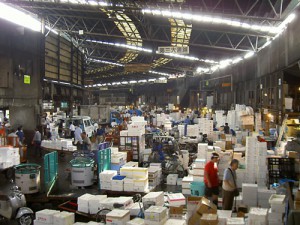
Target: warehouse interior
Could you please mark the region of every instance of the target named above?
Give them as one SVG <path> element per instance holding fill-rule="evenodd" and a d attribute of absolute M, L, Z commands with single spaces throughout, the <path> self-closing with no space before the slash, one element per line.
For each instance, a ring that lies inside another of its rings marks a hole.
<path fill-rule="evenodd" d="M 136 225 L 295 225 L 300 223 L 300 30 L 300 0 L 57 0 L 0 0 L 0 220 L 0 224 L 43 225 L 81 225 L 85 224 Z"/>

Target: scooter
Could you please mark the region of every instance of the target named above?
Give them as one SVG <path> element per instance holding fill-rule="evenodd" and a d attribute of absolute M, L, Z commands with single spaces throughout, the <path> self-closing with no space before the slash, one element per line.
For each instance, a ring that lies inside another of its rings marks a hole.
<path fill-rule="evenodd" d="M 29 225 L 33 224 L 34 214 L 32 210 L 30 208 L 26 207 L 26 200 L 24 194 L 20 191 L 18 187 L 14 185 L 14 186 L 10 188 L 10 193 L 8 194 L 0 192 L 0 219 L 3 220 L 17 220 L 19 225 Z"/>

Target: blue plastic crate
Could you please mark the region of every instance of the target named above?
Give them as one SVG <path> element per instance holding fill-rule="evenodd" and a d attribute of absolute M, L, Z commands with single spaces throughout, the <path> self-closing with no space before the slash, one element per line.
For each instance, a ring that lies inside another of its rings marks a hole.
<path fill-rule="evenodd" d="M 112 178 L 114 180 L 123 180 L 126 176 L 117 175 Z"/>
<path fill-rule="evenodd" d="M 204 196 L 205 194 L 205 186 L 204 182 L 191 182 L 190 187 L 191 191 L 191 195 L 194 196 Z"/>
<path fill-rule="evenodd" d="M 110 143 L 108 142 L 102 142 L 104 143 L 100 143 L 98 146 L 98 150 L 101 150 L 106 149 L 110 147 Z"/>
<path fill-rule="evenodd" d="M 111 170 L 115 170 L 119 172 L 118 173 L 120 172 L 120 168 L 124 165 L 116 164 L 111 164 Z"/>

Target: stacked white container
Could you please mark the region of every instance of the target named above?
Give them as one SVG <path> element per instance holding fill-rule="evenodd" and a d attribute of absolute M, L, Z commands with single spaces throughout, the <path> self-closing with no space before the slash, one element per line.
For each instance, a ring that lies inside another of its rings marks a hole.
<path fill-rule="evenodd" d="M 271 209 L 269 209 L 269 218 L 268 216 L 269 225 L 282 225 L 286 207 L 286 196 L 284 195 L 280 195 L 274 194 L 270 196 L 269 203 L 271 205 Z"/>

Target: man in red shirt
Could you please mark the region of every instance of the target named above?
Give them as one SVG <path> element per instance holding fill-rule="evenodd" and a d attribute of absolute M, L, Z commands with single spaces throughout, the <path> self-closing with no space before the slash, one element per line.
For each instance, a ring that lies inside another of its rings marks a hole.
<path fill-rule="evenodd" d="M 219 155 L 216 153 L 212 153 L 211 160 L 205 165 L 204 172 L 205 193 L 205 196 L 210 199 L 212 199 L 213 203 L 218 206 L 219 185 L 218 170 L 216 163 L 219 161 Z"/>

